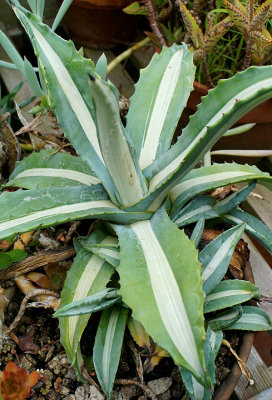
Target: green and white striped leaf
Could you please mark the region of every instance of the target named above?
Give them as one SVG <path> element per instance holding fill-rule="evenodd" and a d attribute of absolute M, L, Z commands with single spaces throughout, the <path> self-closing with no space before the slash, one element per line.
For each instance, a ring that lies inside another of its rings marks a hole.
<path fill-rule="evenodd" d="M 236 209 L 229 212 L 221 217 L 224 222 L 232 224 L 232 225 L 237 224 L 245 223 L 246 225 L 245 230 L 248 234 L 252 236 L 257 240 L 272 254 L 272 233 L 270 229 L 261 221 L 255 217 L 239 209 Z"/>
<path fill-rule="evenodd" d="M 203 349 L 203 344 L 205 337 L 203 313 L 203 302 L 204 298 L 202 289 L 201 266 L 197 259 L 197 251 L 192 242 L 170 219 L 162 208 L 154 215 L 150 221 L 144 221 L 127 226 L 114 225 L 119 238 L 120 250 L 120 265 L 117 270 L 120 276 L 120 293 L 124 302 L 132 309 L 132 316 L 144 326 L 144 328 L 156 343 L 170 354 L 176 363 L 191 371 L 196 379 L 209 387 L 209 378 L 205 373 L 205 367 Z"/>
<path fill-rule="evenodd" d="M 71 303 L 85 298 L 96 293 L 100 292 L 105 289 L 115 269 L 99 257 L 90 253 L 82 248 L 75 258 L 71 268 L 68 272 L 61 295 L 61 308 Z M 78 364 L 77 355 L 81 353 L 79 344 L 83 332 L 86 326 L 90 316 L 90 314 L 85 315 L 59 318 L 59 325 L 61 336 L 61 342 L 65 349 L 69 361 L 76 369 L 78 376 L 80 376 L 80 365 Z"/>
<path fill-rule="evenodd" d="M 120 358 L 128 311 L 127 309 L 122 309 L 115 307 L 103 311 L 99 324 L 95 340 L 93 352 L 93 359 L 96 373 L 100 384 L 107 398 L 111 399 L 112 390 Z"/>
<path fill-rule="evenodd" d="M 209 326 L 206 333 L 206 339 L 204 343 L 204 352 L 207 368 L 211 378 L 212 384 L 214 386 L 216 381 L 215 376 L 215 359 L 222 343 L 223 335 L 222 331 L 212 331 Z M 196 380 L 190 372 L 180 367 L 180 370 L 182 377 L 183 382 L 189 395 L 191 400 L 212 400 L 212 391 L 208 390 L 204 387 L 198 382 Z"/>
<path fill-rule="evenodd" d="M 237 305 L 219 314 L 214 318 L 208 320 L 208 324 L 209 328 L 215 331 L 228 329 L 228 327 L 233 325 L 242 315 L 243 311 L 242 309 L 243 309 L 241 305 Z"/>
<path fill-rule="evenodd" d="M 131 103 L 127 118 L 127 130 L 135 145 L 139 159 L 139 162 L 142 169 L 148 166 L 157 158 L 169 149 L 174 132 L 180 117 L 181 113 L 187 102 L 190 92 L 193 88 L 193 84 L 195 68 L 192 62 L 192 53 L 188 51 L 186 46 L 183 44 L 170 47 L 164 47 L 160 54 L 155 54 L 148 66 L 140 72 L 140 78 L 138 82 L 135 86 L 135 92 L 131 99 Z"/>
<path fill-rule="evenodd" d="M 110 307 L 116 303 L 121 301 L 121 297 L 118 294 L 116 289 L 107 288 L 99 292 L 94 294 L 73 302 L 61 307 L 60 309 L 55 312 L 54 317 L 67 317 L 72 316 L 83 315 L 92 313 L 100 311 Z"/>
<path fill-rule="evenodd" d="M 92 62 L 83 58 L 79 52 L 77 52 L 72 42 L 64 40 L 53 32 L 49 27 L 39 22 L 35 16 L 19 6 L 13 6 L 14 11 L 27 32 L 36 51 L 45 82 L 49 89 L 48 94 L 50 105 L 55 113 L 62 128 L 65 134 L 73 145 L 77 152 L 87 163 L 103 183 L 113 201 L 116 201 L 114 197 L 114 185 L 109 175 L 102 156 L 97 136 L 97 132 L 95 118 L 95 111 L 92 97 L 90 92 L 88 72 L 94 74 L 94 66 Z"/>
<path fill-rule="evenodd" d="M 51 150 L 42 150 L 38 153 L 34 151 L 30 156 L 26 157 L 21 161 L 17 162 L 15 169 L 11 175 L 7 186 L 22 187 L 28 189 L 39 187 L 39 189 L 62 186 L 77 186 L 81 185 L 85 186 L 96 185 L 100 183 L 99 179 L 94 174 L 90 168 L 81 158 L 73 156 L 68 153 L 56 153 Z"/>
<path fill-rule="evenodd" d="M 114 184 L 115 190 L 115 195 L 120 204 L 126 206 L 134 203 L 142 199 L 147 193 L 147 187 L 136 158 L 133 154 L 135 150 L 132 143 L 129 144 L 126 135 L 120 116 L 118 98 L 113 90 L 112 85 L 100 79 L 91 79 L 91 91 L 95 104 L 98 132 L 98 136 L 102 155 L 106 166 Z"/>
<path fill-rule="evenodd" d="M 262 184 L 272 184 L 272 179 L 269 174 L 261 171 L 255 166 L 243 165 L 233 163 L 229 164 L 225 163 L 223 164 L 213 164 L 212 166 L 197 168 L 188 173 L 170 192 L 170 198 L 173 204 L 173 207 L 171 213 L 171 219 L 174 219 L 185 203 L 200 194 L 208 192 L 216 188 L 240 182 L 256 180 Z"/>
<path fill-rule="evenodd" d="M 106 243 L 104 247 L 104 245 L 97 246 L 93 246 L 86 244 L 83 245 L 84 248 L 89 251 L 97 255 L 103 259 L 116 268 L 119 266 L 120 262 L 120 254 L 119 245 L 118 247 L 114 246 L 111 246 Z"/>
<path fill-rule="evenodd" d="M 237 207 L 241 203 L 246 200 L 247 197 L 255 187 L 256 185 L 256 181 L 252 181 L 254 182 L 248 184 L 237 192 L 235 192 L 221 201 L 216 203 L 215 207 L 214 205 L 214 210 L 216 210 L 219 214 L 223 215 L 227 213 Z"/>
<path fill-rule="evenodd" d="M 226 280 L 221 282 L 220 282 L 212 292 L 206 296 L 204 304 L 204 313 L 207 313 L 230 307 L 242 303 L 251 299 L 252 298 L 258 299 L 260 296 L 259 288 L 253 284 L 247 281 L 239 280 Z"/>
<path fill-rule="evenodd" d="M 259 308 L 252 306 L 242 306 L 242 313 L 241 317 L 226 328 L 227 329 L 254 331 L 267 331 L 272 329 L 272 323 L 270 318 L 267 313 Z"/>
<path fill-rule="evenodd" d="M 245 229 L 245 224 L 234 227 L 226 231 L 221 234 L 211 242 L 200 252 L 199 256 L 199 260 L 202 264 L 204 268 L 202 273 L 203 283 L 203 289 L 207 295 L 208 294 L 211 293 L 223 278 L 228 268 L 233 252 Z"/>
<path fill-rule="evenodd" d="M 149 219 L 152 215 L 149 213 L 126 213 L 115 206 L 108 198 L 108 196 L 101 186 L 81 187 L 65 187 L 42 189 L 32 189 L 27 191 L 19 190 L 16 192 L 5 192 L 0 195 L 0 207 L 2 212 L 0 216 L 0 240 L 14 235 L 20 233 L 76 219 L 97 218 L 105 219 L 120 223 L 131 223 L 138 220 Z"/>
<path fill-rule="evenodd" d="M 149 188 L 150 192 L 155 192 L 157 197 L 167 191 L 173 188 L 203 157 L 223 134 L 243 115 L 267 99 L 271 97 L 272 91 L 272 66 L 266 66 L 264 67 L 253 67 L 242 72 L 227 80 L 221 80 L 216 88 L 209 91 L 209 94 L 202 99 L 202 103 L 198 106 L 198 110 L 191 118 L 179 139 L 171 148 L 144 170 L 144 174 L 150 183 Z M 151 196 L 150 201 L 155 199 Z"/>
<path fill-rule="evenodd" d="M 201 239 L 204 230 L 205 224 L 205 217 L 203 216 L 201 217 L 200 217 L 197 223 L 194 228 L 194 229 L 190 238 L 190 240 L 194 242 L 195 247 L 197 248 Z"/>
<path fill-rule="evenodd" d="M 184 226 L 197 221 L 201 218 L 209 219 L 218 217 L 219 214 L 213 209 L 216 203 L 216 200 L 208 196 L 203 195 L 198 197 L 193 200 L 181 210 L 179 214 L 177 214 L 173 221 L 180 227 Z"/>

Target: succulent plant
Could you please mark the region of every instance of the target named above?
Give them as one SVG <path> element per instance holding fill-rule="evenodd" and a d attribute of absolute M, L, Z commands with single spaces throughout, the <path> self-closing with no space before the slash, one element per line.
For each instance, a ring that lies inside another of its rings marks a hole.
<path fill-rule="evenodd" d="M 194 75 L 193 55 L 184 44 L 163 48 L 161 54 L 155 54 L 149 66 L 141 72 L 124 126 L 119 115 L 118 92 L 111 82 L 105 80 L 105 67 L 100 61 L 96 69 L 92 61 L 84 58 L 71 41 L 65 41 L 57 35 L 36 16 L 26 10 L 17 1 L 11 5 L 30 38 L 39 62 L 40 78 L 46 102 L 55 114 L 65 134 L 80 157 L 62 153 L 54 154 L 49 150 L 34 153 L 17 164 L 7 185 L 24 188 L 12 193 L 5 192 L 0 195 L 0 239 L 11 237 L 19 233 L 73 220 L 94 218 L 100 221 L 90 236 L 75 243 L 78 253 L 67 276 L 62 294 L 61 307 L 56 314 L 60 320 L 61 340 L 69 359 L 80 377 L 84 367 L 80 344 L 80 339 L 92 312 L 102 311 L 93 351 L 96 374 L 105 393 L 110 398 L 121 351 L 127 319 L 132 317 L 135 322 L 132 332 L 141 326 L 157 345 L 159 356 L 169 354 L 180 368 L 186 387 L 197 399 L 210 398 L 215 379 L 215 358 L 223 336 L 222 329 L 271 330 L 271 321 L 264 311 L 255 307 L 239 305 L 252 298 L 260 298 L 258 288 L 249 282 L 233 280 L 222 282 L 235 246 L 245 230 L 255 237 L 272 253 L 272 233 L 263 223 L 237 208 L 257 182 L 272 189 L 272 177 L 253 166 L 233 164 L 216 164 L 206 167 L 194 168 L 218 139 L 246 112 L 272 95 L 271 67 L 254 67 L 228 80 L 223 81 L 205 98 L 175 144 L 171 144 L 174 132 L 193 85 Z M 233 227 L 225 231 L 200 252 L 196 249 L 206 219 L 219 218 Z M 215 188 L 238 182 L 247 182 L 246 187 L 220 202 L 203 195 Z M 191 238 L 187 237 L 181 227 L 197 221 Z M 225 314 L 210 314 L 223 309 Z"/>

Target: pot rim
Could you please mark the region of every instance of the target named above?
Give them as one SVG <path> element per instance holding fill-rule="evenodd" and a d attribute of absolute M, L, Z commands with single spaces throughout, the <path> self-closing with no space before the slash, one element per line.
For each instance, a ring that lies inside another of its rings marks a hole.
<path fill-rule="evenodd" d="M 228 400 L 236 387 L 241 376 L 242 372 L 237 362 L 235 363 L 230 371 L 227 376 L 220 385 L 215 392 L 213 399 L 216 400 Z M 253 344 L 255 333 L 253 332 L 246 332 L 243 337 L 243 342 L 240 348 L 239 357 L 246 363 L 249 357 Z M 244 272 L 244 278 L 254 284 L 254 278 L 250 262 L 248 261 L 246 264 Z M 256 304 L 255 302 L 252 303 Z"/>

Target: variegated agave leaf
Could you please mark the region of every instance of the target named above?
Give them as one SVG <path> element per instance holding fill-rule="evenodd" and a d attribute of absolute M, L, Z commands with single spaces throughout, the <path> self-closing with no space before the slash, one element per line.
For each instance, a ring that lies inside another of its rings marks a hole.
<path fill-rule="evenodd" d="M 95 111 L 93 101 L 89 87 L 89 77 L 88 72 L 94 74 L 94 66 L 89 60 L 85 60 L 75 48 L 72 42 L 65 41 L 40 22 L 35 16 L 21 7 L 13 7 L 17 16 L 27 32 L 37 53 L 43 78 L 50 90 L 48 96 L 51 105 L 65 134 L 77 150 L 80 155 L 97 175 L 110 195 L 113 201 L 116 202 L 114 185 L 106 167 L 102 156 L 97 136 Z"/>
<path fill-rule="evenodd" d="M 148 199 L 142 201 L 142 204 L 149 205 L 150 208 L 156 205 L 180 180 L 185 174 L 189 172 L 198 160 L 200 160 L 216 141 L 240 116 L 265 99 L 271 96 L 270 92 L 272 87 L 271 71 L 272 67 L 268 66 L 259 69 L 256 67 L 235 75 L 234 77 L 224 81 L 220 81 L 217 87 L 209 92 L 208 96 L 204 97 L 197 111 L 191 118 L 189 123 L 184 130 L 178 141 L 170 149 L 151 165 L 144 170 L 144 174 L 149 181 L 149 189 L 151 193 Z M 152 203 L 153 197 L 154 191 L 157 196 L 157 200 Z M 219 101 L 224 97 L 224 105 Z M 137 206 L 141 205 L 141 201 Z"/>
<path fill-rule="evenodd" d="M 49 150 L 42 150 L 39 153 L 33 152 L 30 156 L 26 157 L 21 161 L 17 162 L 15 169 L 11 175 L 7 186 L 21 187 L 27 189 L 39 187 L 40 189 L 60 186 L 77 186 L 81 185 L 86 186 L 96 185 L 100 183 L 99 179 L 94 174 L 88 165 L 81 158 L 73 156 L 68 153 L 55 153 L 55 151 Z"/>
<path fill-rule="evenodd" d="M 73 264 L 67 275 L 62 293 L 61 303 L 61 307 L 101 291 L 101 290 L 105 289 L 115 269 L 99 257 L 83 249 L 82 248 L 74 260 Z M 64 347 L 69 360 L 75 368 L 79 377 L 81 376 L 80 371 L 82 359 L 80 348 L 80 340 L 91 314 L 77 316 L 65 317 L 59 319 L 59 324 L 61 335 L 61 342 Z M 108 235 L 104 233 L 104 241 Z"/>
<path fill-rule="evenodd" d="M 193 87 L 194 74 L 195 70 L 192 64 L 192 55 L 185 45 L 174 45 L 170 48 L 164 48 L 160 54 L 155 54 L 150 63 L 145 69 L 141 70 L 139 82 L 135 86 L 135 92 L 131 99 L 131 105 L 127 117 L 127 131 L 134 142 L 139 160 L 140 166 L 143 169 L 149 165 L 162 154 L 169 149 L 173 135 L 182 111 L 186 104 L 190 93 Z"/>
<path fill-rule="evenodd" d="M 202 311 L 203 299 L 202 284 L 200 274 L 201 267 L 197 260 L 197 252 L 192 242 L 171 222 L 163 209 L 154 215 L 150 221 L 137 223 L 129 226 L 114 225 L 119 238 L 120 248 L 120 265 L 117 270 L 120 276 L 121 287 L 120 292 L 123 300 L 132 310 L 134 318 L 141 323 L 156 343 L 163 348 L 172 356 L 176 363 L 190 370 L 196 378 L 209 387 L 209 380 L 205 373 L 205 368 L 203 356 L 203 341 L 205 336 Z M 171 251 L 172 246 L 183 250 L 179 252 Z M 189 257 L 190 259 L 190 274 L 187 273 Z M 193 289 L 195 294 L 193 298 L 190 294 Z M 140 279 L 141 285 L 136 284 Z"/>

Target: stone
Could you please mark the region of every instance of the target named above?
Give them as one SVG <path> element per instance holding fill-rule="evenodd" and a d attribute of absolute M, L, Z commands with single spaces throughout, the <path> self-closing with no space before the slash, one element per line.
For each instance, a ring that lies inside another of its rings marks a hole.
<path fill-rule="evenodd" d="M 75 400 L 85 400 L 85 390 L 83 386 L 80 386 L 76 389 L 75 394 Z"/>
<path fill-rule="evenodd" d="M 147 385 L 152 391 L 155 395 L 158 395 L 164 393 L 169 389 L 172 384 L 172 379 L 169 377 L 163 377 L 165 378 L 160 378 L 155 380 L 149 381 Z"/>
<path fill-rule="evenodd" d="M 93 385 L 90 385 L 88 391 L 89 395 L 88 400 L 104 400 L 105 398 L 105 396 L 101 394 L 97 388 Z"/>

